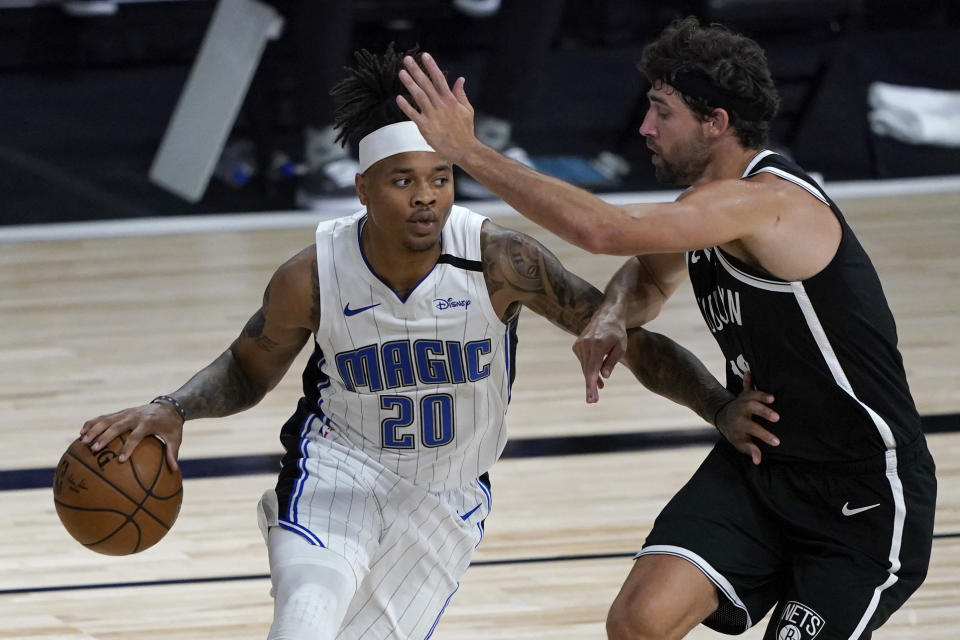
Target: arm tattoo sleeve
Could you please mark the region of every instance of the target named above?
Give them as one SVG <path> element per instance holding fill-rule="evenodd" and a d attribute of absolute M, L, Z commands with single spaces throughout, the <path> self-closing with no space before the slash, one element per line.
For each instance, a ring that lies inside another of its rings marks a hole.
<path fill-rule="evenodd" d="M 665 336 L 638 328 L 628 331 L 628 349 L 622 360 L 645 387 L 656 393 L 691 409 L 710 424 L 717 409 L 733 397 L 694 354 Z"/>
<path fill-rule="evenodd" d="M 582 279 L 566 270 L 553 254 L 537 241 L 521 233 L 507 230 L 499 230 L 483 235 L 482 244 L 483 267 L 491 297 L 502 289 L 514 294 L 516 300 L 568 332 L 577 336 L 584 328 L 604 297 L 600 291 Z"/>
<path fill-rule="evenodd" d="M 267 336 L 263 332 L 266 320 L 264 309 L 262 307 L 253 315 L 244 327 L 244 334 L 248 337 L 254 340 L 255 344 L 264 351 L 271 352 L 277 347 L 278 343 Z"/>
<path fill-rule="evenodd" d="M 602 301 L 603 295 L 599 290 L 577 276 L 565 270 L 557 258 L 537 241 L 518 232 L 495 228 L 492 232 L 483 234 L 481 241 L 484 271 L 491 296 L 503 290 L 511 292 L 516 299 L 564 330 L 576 335 L 581 333 Z M 642 384 L 652 391 L 689 408 L 709 423 L 718 407 L 733 397 L 716 379 L 694 354 L 665 336 L 637 328 L 628 332 L 628 350 L 622 359 Z"/>
<path fill-rule="evenodd" d="M 263 398 L 267 390 L 253 383 L 243 370 L 235 357 L 232 345 L 214 361 L 194 375 L 190 380 L 174 393 L 174 397 L 179 401 L 190 418 L 220 417 L 237 413 L 255 405 Z M 243 330 L 243 336 L 252 340 L 257 347 L 267 353 L 273 352 L 279 344 L 264 333 L 266 322 L 266 310 L 269 306 L 270 294 L 269 284 L 263 294 L 263 305 L 248 321 Z"/>
<path fill-rule="evenodd" d="M 257 388 L 248 378 L 235 359 L 231 349 L 228 349 L 214 361 L 196 374 L 172 395 L 180 402 L 189 418 L 221 417 L 240 412 L 256 404 L 265 394 L 267 390 Z"/>

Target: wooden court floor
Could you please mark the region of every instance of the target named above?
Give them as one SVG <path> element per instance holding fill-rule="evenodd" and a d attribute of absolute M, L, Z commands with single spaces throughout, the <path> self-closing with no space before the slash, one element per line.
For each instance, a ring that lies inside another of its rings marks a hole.
<path fill-rule="evenodd" d="M 48 485 L 29 488 L 23 477 L 50 472 L 85 419 L 169 392 L 222 351 L 257 307 L 269 275 L 277 265 L 312 241 L 312 227 L 303 228 L 0 244 L 0 479 L 0 638 L 39 640 L 264 639 L 271 615 L 266 555 L 255 520 L 256 499 L 275 481 L 270 473 L 187 479 L 181 516 L 166 540 L 140 555 L 119 558 L 96 555 L 77 544 L 59 526 Z M 694 470 L 708 449 L 704 444 L 643 450 L 506 458 L 493 469 L 494 507 L 475 561 L 433 636 L 442 639 L 602 638 L 605 613 L 659 509 Z M 938 465 L 939 492 L 932 565 L 926 583 L 874 638 L 903 640 L 956 639 L 960 625 L 960 319 L 960 193 L 841 201 L 841 205 L 876 265 L 897 320 L 908 375 L 920 412 L 942 428 L 927 437 Z M 705 427 L 690 411 L 650 394 L 619 370 L 596 405 L 586 406 L 571 338 L 527 311 L 519 326 L 518 375 L 510 412 L 511 435 L 518 439 L 698 431 Z M 304 357 L 260 406 L 232 418 L 188 422 L 181 458 L 185 460 L 279 453 L 278 430 L 295 405 Z M 693 350 L 718 376 L 723 368 L 720 356 L 687 288 L 680 290 L 652 326 Z M 589 256 L 513 215 L 497 221 L 539 237 L 572 270 L 601 287 L 622 259 Z M 762 623 L 740 637 L 760 640 Z M 720 637 L 701 627 L 690 638 Z"/>

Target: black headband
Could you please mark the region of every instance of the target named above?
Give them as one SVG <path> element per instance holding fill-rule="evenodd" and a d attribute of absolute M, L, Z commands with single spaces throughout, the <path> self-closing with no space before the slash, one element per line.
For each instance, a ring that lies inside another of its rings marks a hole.
<path fill-rule="evenodd" d="M 709 105 L 732 112 L 745 121 L 763 121 L 766 111 L 762 105 L 734 94 L 714 83 L 705 72 L 694 69 L 684 69 L 676 72 L 667 83 L 685 95 L 694 98 L 700 98 L 706 101 Z"/>

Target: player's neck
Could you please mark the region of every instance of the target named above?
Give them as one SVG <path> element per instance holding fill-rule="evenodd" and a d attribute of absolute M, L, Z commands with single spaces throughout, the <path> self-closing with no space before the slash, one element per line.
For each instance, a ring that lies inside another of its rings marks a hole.
<path fill-rule="evenodd" d="M 746 149 L 732 139 L 727 139 L 715 145 L 712 151 L 712 159 L 699 178 L 695 181 L 693 186 L 698 186 L 718 180 L 729 179 L 740 179 L 750 162 L 760 150 L 754 149 Z"/>
<path fill-rule="evenodd" d="M 377 276 L 386 283 L 401 297 L 405 297 L 436 265 L 441 249 L 439 241 L 435 246 L 423 251 L 413 251 L 402 246 L 376 237 L 372 234 L 364 233 L 361 240 L 364 255 L 370 267 Z"/>

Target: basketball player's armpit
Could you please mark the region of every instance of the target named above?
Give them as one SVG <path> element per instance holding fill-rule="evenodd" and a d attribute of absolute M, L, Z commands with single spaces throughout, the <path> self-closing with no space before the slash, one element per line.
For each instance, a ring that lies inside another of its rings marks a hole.
<path fill-rule="evenodd" d="M 186 415 L 192 418 L 219 417 L 230 415 L 244 410 L 257 404 L 263 397 L 268 389 L 255 384 L 243 370 L 230 348 L 225 351 L 215 360 L 196 374 L 174 394 L 184 408 Z"/>
<path fill-rule="evenodd" d="M 628 331 L 628 349 L 622 360 L 646 388 L 691 409 L 706 421 L 711 423 L 716 409 L 733 397 L 694 354 L 665 336 L 638 328 Z"/>

